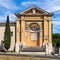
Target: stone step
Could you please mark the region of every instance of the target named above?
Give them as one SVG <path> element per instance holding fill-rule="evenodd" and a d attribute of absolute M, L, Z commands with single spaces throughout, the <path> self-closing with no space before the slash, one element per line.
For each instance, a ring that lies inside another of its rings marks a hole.
<path fill-rule="evenodd" d="M 31 56 L 34 55 L 45 55 L 45 52 L 20 52 L 20 54 L 31 55 Z"/>
<path fill-rule="evenodd" d="M 45 52 L 45 48 L 41 47 L 23 47 L 22 52 Z"/>

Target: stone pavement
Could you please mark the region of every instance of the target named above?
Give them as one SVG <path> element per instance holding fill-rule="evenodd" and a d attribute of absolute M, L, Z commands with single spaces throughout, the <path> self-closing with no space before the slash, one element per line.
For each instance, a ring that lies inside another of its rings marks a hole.
<path fill-rule="evenodd" d="M 38 58 L 48 58 L 59 59 L 60 60 L 60 56 L 49 55 L 43 54 L 39 54 L 39 52 L 31 52 L 33 53 L 27 52 L 29 53 L 25 52 L 21 52 L 17 54 L 16 52 L 11 52 L 13 53 L 9 52 L 5 53 L 7 52 L 0 52 L 0 55 L 4 55 L 11 56 L 20 56 L 25 57 Z"/>

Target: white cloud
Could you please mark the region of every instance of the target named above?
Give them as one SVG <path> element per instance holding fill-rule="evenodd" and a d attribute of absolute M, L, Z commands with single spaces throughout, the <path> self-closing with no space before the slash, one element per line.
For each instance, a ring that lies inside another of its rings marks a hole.
<path fill-rule="evenodd" d="M 53 12 L 60 10 L 60 0 L 52 0 L 54 1 L 50 0 L 46 0 L 45 5 L 47 6 L 45 8 L 48 10 L 46 11 Z"/>
<path fill-rule="evenodd" d="M 12 14 L 9 10 L 6 14 L 7 15 L 9 15 L 10 21 L 15 21 L 16 17 L 13 12 Z"/>
<path fill-rule="evenodd" d="M 53 27 L 53 33 L 60 33 L 60 22 L 54 22 Z"/>
<path fill-rule="evenodd" d="M 56 17 L 55 19 L 54 17 L 52 23 L 55 25 L 60 25 L 60 17 Z"/>
<path fill-rule="evenodd" d="M 41 4 L 41 2 L 38 2 L 34 1 L 36 2 L 32 1 L 26 1 L 21 3 L 22 6 L 26 6 L 30 4 L 32 5 L 33 4 Z"/>
<path fill-rule="evenodd" d="M 0 22 L 5 22 L 6 20 L 6 16 L 0 16 Z"/>
<path fill-rule="evenodd" d="M 55 25 L 60 25 L 60 21 L 53 21 L 52 23 Z"/>
<path fill-rule="evenodd" d="M 0 8 L 1 12 L 0 17 L 0 22 L 5 22 L 6 20 L 7 15 L 9 15 L 10 19 L 10 21 L 15 21 L 15 15 L 12 13 L 13 12 L 14 12 L 15 9 L 16 10 L 20 8 L 14 4 L 16 3 L 13 2 L 13 0 L 0 0 Z M 13 11 L 12 11 L 11 13 L 11 10 L 13 10 Z M 2 10 L 1 8 L 2 6 Z M 3 9 L 3 7 L 4 7 L 4 8 Z M 3 14 L 2 15 L 2 13 L 3 13 Z"/>
<path fill-rule="evenodd" d="M 41 0 L 36 1 L 32 0 L 33 1 L 26 1 L 21 3 L 20 5 L 23 6 L 36 5 L 43 8 L 44 9 L 50 12 L 54 12 L 55 11 L 60 10 L 60 0 L 52 0 L 54 1 L 50 0 L 46 0 L 43 2 L 39 1 Z"/>
<path fill-rule="evenodd" d="M 56 17 L 52 19 L 54 20 L 52 21 L 60 21 L 60 17 Z"/>
<path fill-rule="evenodd" d="M 13 1 L 14 0 L 0 0 L 0 6 L 2 6 L 6 8 L 11 10 L 12 9 L 18 9 L 18 8 Z"/>
<path fill-rule="evenodd" d="M 12 22 L 14 22 L 16 18 L 16 16 L 12 13 L 9 11 L 7 11 L 5 15 L 1 16 L 0 17 L 0 22 L 5 22 L 7 17 L 8 14 L 9 16 L 9 20 Z"/>
<path fill-rule="evenodd" d="M 54 21 L 52 22 L 53 24 L 53 33 L 60 33 L 60 21 Z"/>
<path fill-rule="evenodd" d="M 54 12 L 60 10 L 60 6 L 55 6 L 55 5 L 51 7 L 47 10 L 50 12 Z"/>
<path fill-rule="evenodd" d="M 51 8 L 54 12 L 56 10 L 60 10 L 60 6 L 54 6 Z"/>
<path fill-rule="evenodd" d="M 53 33 L 60 33 L 60 17 L 56 16 L 58 17 L 53 18 L 53 22 L 52 20 L 53 26 Z"/>

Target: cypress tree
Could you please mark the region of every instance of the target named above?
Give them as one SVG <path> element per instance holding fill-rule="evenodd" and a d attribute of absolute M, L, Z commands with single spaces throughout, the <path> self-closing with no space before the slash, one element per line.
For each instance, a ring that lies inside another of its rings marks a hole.
<path fill-rule="evenodd" d="M 10 25 L 9 20 L 9 15 L 7 15 L 7 18 L 5 28 L 4 39 L 4 46 L 6 50 L 7 48 L 7 51 L 10 47 L 11 37 Z"/>

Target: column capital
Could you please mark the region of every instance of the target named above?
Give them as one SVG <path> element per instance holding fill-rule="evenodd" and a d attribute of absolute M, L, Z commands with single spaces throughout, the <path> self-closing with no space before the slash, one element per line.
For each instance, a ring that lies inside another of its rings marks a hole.
<path fill-rule="evenodd" d="M 21 16 L 21 20 L 24 20 L 24 16 Z"/>

